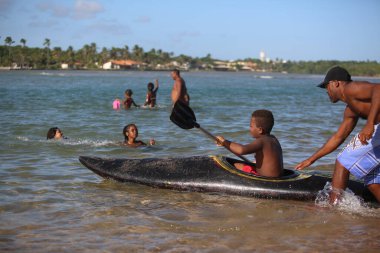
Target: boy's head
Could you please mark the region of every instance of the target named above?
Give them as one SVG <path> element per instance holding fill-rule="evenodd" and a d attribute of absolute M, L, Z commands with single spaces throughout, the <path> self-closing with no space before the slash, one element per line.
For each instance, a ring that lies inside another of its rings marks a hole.
<path fill-rule="evenodd" d="M 59 139 L 63 137 L 63 134 L 61 130 L 57 127 L 53 127 L 49 129 L 47 133 L 47 139 Z"/>
<path fill-rule="evenodd" d="M 131 89 L 127 89 L 125 92 L 125 95 L 130 96 L 132 96 L 133 93 Z"/>
<path fill-rule="evenodd" d="M 253 119 L 258 131 L 261 131 L 260 134 L 270 134 L 271 131 L 274 125 L 274 118 L 272 112 L 268 110 L 263 109 L 261 110 L 257 110 L 252 113 L 251 124 Z"/>
<path fill-rule="evenodd" d="M 151 83 L 148 83 L 147 87 L 149 91 L 152 91 L 154 87 L 154 84 L 150 82 Z"/>

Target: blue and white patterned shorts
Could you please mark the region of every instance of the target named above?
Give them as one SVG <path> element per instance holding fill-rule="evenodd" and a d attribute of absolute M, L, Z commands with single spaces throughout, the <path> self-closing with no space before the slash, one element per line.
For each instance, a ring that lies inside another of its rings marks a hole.
<path fill-rule="evenodd" d="M 367 145 L 363 145 L 360 141 L 357 134 L 350 142 L 342 151 L 337 158 L 339 162 L 357 178 L 364 180 L 365 185 L 376 184 L 380 184 L 380 129 L 379 124 L 375 126 L 374 133 L 371 139 L 369 140 Z"/>

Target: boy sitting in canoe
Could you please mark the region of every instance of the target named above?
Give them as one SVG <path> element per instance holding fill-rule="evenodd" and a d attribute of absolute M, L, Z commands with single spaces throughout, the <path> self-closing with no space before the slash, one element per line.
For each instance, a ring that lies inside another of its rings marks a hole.
<path fill-rule="evenodd" d="M 243 163 L 234 163 L 235 167 L 240 170 L 257 175 L 269 177 L 280 177 L 283 173 L 283 162 L 282 149 L 280 144 L 276 137 L 270 134 L 271 131 L 274 124 L 274 118 L 272 112 L 267 110 L 257 110 L 252 113 L 250 124 L 250 132 L 255 140 L 251 143 L 244 145 L 226 140 L 223 136 L 216 136 L 218 145 L 225 147 L 234 153 L 240 155 L 255 153 L 256 167 L 253 167 Z"/>
<path fill-rule="evenodd" d="M 124 145 L 126 145 L 130 147 L 133 147 L 146 146 L 147 144 L 140 140 L 136 140 L 136 139 L 138 136 L 138 130 L 136 125 L 134 124 L 129 124 L 125 126 L 123 130 L 124 139 Z M 153 139 L 151 139 L 149 143 L 151 145 L 155 145 L 155 140 Z"/>

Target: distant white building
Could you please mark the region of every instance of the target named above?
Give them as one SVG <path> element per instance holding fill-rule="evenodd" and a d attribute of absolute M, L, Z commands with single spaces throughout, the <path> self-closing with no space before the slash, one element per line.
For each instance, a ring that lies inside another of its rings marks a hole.
<path fill-rule="evenodd" d="M 105 70 L 118 69 L 135 69 L 140 68 L 141 65 L 145 65 L 146 64 L 130 60 L 112 60 L 102 65 L 102 68 Z"/>
<path fill-rule="evenodd" d="M 259 57 L 261 62 L 265 62 L 266 60 L 266 56 L 264 51 L 260 51 L 260 53 Z"/>

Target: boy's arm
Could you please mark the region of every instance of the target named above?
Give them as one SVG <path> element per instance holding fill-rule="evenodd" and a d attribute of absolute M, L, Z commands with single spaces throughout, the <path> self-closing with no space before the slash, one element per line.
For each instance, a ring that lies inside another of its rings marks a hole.
<path fill-rule="evenodd" d="M 225 147 L 234 153 L 240 155 L 244 155 L 248 154 L 255 153 L 261 149 L 262 149 L 263 145 L 262 146 L 262 141 L 261 139 L 257 139 L 251 143 L 246 145 L 244 145 L 226 140 L 224 137 L 220 136 L 216 136 L 218 144 Z"/>
<path fill-rule="evenodd" d="M 132 103 L 135 107 L 139 107 L 135 102 L 132 98 Z"/>
<path fill-rule="evenodd" d="M 155 83 L 156 89 L 155 87 L 154 93 L 156 93 L 159 87 L 158 78 L 157 80 L 156 78 Z"/>

